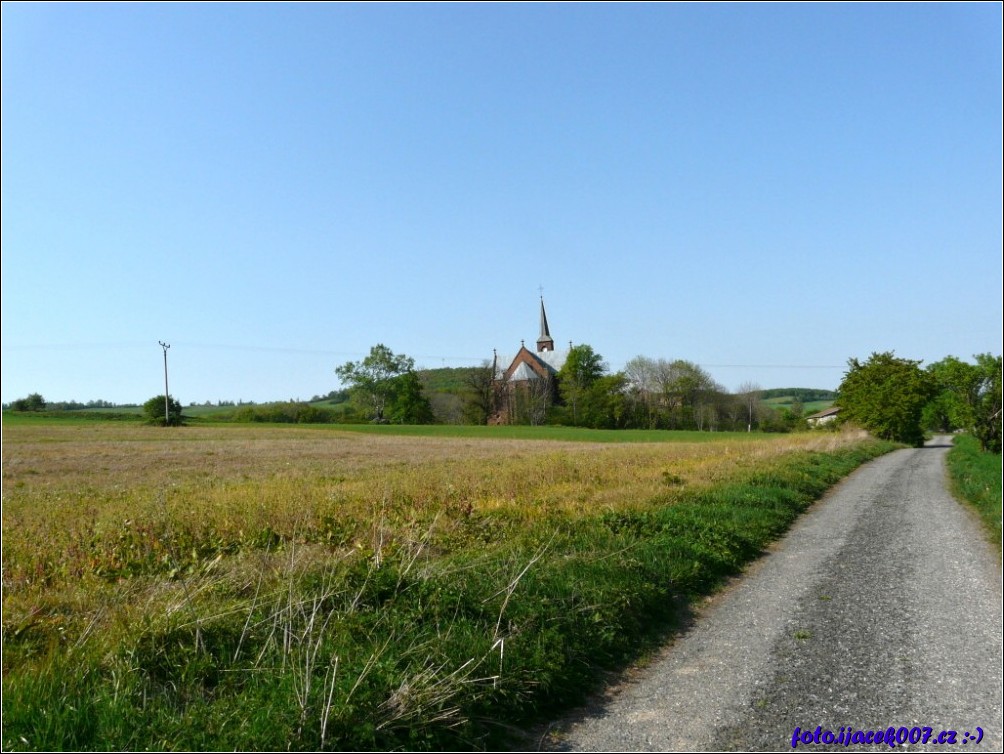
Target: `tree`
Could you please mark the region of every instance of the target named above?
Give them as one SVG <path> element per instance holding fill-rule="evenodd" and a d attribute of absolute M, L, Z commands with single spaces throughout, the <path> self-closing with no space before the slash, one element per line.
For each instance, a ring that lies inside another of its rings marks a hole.
<path fill-rule="evenodd" d="M 179 426 L 183 423 L 182 404 L 169 395 L 167 400 L 168 406 L 168 416 L 165 422 L 165 398 L 162 394 L 151 398 L 143 404 L 143 414 L 149 423 L 164 426 Z"/>
<path fill-rule="evenodd" d="M 1000 436 L 1001 388 L 1001 357 L 987 353 L 975 355 L 976 364 L 967 363 L 953 356 L 949 356 L 929 366 L 927 371 L 938 392 L 924 409 L 924 427 L 940 431 L 951 431 L 964 428 L 979 439 L 984 450 L 999 453 L 1001 445 Z"/>
<path fill-rule="evenodd" d="M 922 412 L 935 392 L 932 380 L 920 367 L 921 362 L 898 358 L 892 352 L 874 353 L 864 364 L 853 358 L 848 361 L 848 370 L 838 390 L 837 405 L 842 409 L 841 420 L 855 423 L 881 438 L 919 446 L 923 444 Z"/>
<path fill-rule="evenodd" d="M 671 361 L 663 359 L 655 360 L 640 356 L 631 360 L 625 367 L 627 409 L 638 424 L 649 428 L 690 429 L 716 428 L 722 417 L 728 415 L 729 407 L 724 388 L 716 383 L 710 375 L 697 364 L 679 359 Z"/>
<path fill-rule="evenodd" d="M 469 369 L 464 380 L 463 397 L 463 412 L 465 420 L 470 424 L 485 425 L 498 416 L 506 403 L 507 383 L 498 376 L 496 363 L 485 360 L 480 366 Z"/>
<path fill-rule="evenodd" d="M 387 407 L 387 418 L 391 423 L 402 424 L 428 424 L 433 422 L 433 414 L 431 404 L 423 393 L 423 385 L 416 371 L 408 371 L 390 380 L 390 397 Z"/>
<path fill-rule="evenodd" d="M 571 348 L 558 374 L 559 391 L 565 403 L 571 407 L 573 425 L 578 425 L 578 412 L 579 404 L 585 399 L 594 383 L 604 375 L 606 368 L 601 356 L 589 346 L 584 344 Z"/>
<path fill-rule="evenodd" d="M 738 389 L 736 396 L 742 403 L 744 416 L 746 420 L 747 432 L 751 432 L 754 419 L 758 417 L 763 390 L 759 384 L 752 382 L 744 382 Z"/>
<path fill-rule="evenodd" d="M 976 367 L 953 356 L 949 356 L 939 361 L 931 364 L 925 370 L 937 392 L 925 407 L 923 415 L 923 426 L 934 431 L 950 432 L 960 428 L 972 428 L 975 418 L 975 406 L 978 399 L 978 371 Z"/>
<path fill-rule="evenodd" d="M 709 374 L 698 365 L 694 363 L 679 359 L 671 362 L 663 367 L 660 378 L 664 399 L 668 408 L 670 428 L 684 429 L 697 427 L 697 417 L 700 407 L 708 403 L 718 387 Z"/>
<path fill-rule="evenodd" d="M 980 440 L 983 450 L 1001 455 L 1002 446 L 1001 424 L 1002 410 L 1002 357 L 986 353 L 976 355 L 978 378 L 972 430 L 975 436 Z"/>
<path fill-rule="evenodd" d="M 38 393 L 31 393 L 27 397 L 15 400 L 11 405 L 12 410 L 19 411 L 41 411 L 45 410 L 47 404 L 42 395 Z"/>
<path fill-rule="evenodd" d="M 411 421 L 414 416 L 423 415 L 429 404 L 426 400 L 424 408 L 415 403 L 421 399 L 421 387 L 414 373 L 414 360 L 406 355 L 396 355 L 382 343 L 371 348 L 369 355 L 360 362 L 348 362 L 334 370 L 339 378 L 350 387 L 351 392 L 366 405 L 371 415 L 372 421 L 380 423 L 388 421 L 388 409 L 394 421 Z M 400 401 L 400 405 L 393 405 L 395 400 Z M 431 409 L 427 412 L 431 417 Z M 414 379 L 406 376 L 411 374 Z"/>
<path fill-rule="evenodd" d="M 582 424 L 592 428 L 613 429 L 626 427 L 630 420 L 627 402 L 627 379 L 623 373 L 601 376 L 592 383 L 587 392 L 582 407 Z"/>
<path fill-rule="evenodd" d="M 514 423 L 540 426 L 547 422 L 549 412 L 554 402 L 555 392 L 555 381 L 549 372 L 546 376 L 517 383 L 511 383 L 511 389 L 509 393 L 509 400 L 511 408 L 508 413 Z"/>

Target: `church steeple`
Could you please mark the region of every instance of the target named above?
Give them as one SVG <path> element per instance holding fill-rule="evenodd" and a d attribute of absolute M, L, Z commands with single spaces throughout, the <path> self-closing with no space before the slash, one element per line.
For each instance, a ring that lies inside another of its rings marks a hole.
<path fill-rule="evenodd" d="M 543 299 L 541 296 L 540 317 L 540 335 L 537 341 L 537 353 L 544 352 L 554 351 L 554 342 L 550 335 Z"/>

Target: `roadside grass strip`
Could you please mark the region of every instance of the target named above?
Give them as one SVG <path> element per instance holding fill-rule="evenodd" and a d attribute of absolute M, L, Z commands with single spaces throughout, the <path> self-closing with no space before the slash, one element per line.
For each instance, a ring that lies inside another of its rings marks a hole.
<path fill-rule="evenodd" d="M 947 457 L 947 463 L 955 494 L 974 508 L 980 517 L 991 541 L 1000 556 L 1002 544 L 1002 488 L 1001 455 L 981 451 L 978 440 L 970 435 L 960 435 L 955 438 L 953 446 Z"/>

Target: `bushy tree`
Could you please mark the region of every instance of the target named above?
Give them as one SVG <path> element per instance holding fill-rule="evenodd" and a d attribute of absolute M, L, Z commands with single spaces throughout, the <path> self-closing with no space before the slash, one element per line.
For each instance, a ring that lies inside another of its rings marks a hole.
<path fill-rule="evenodd" d="M 1002 449 L 1002 357 L 987 353 L 976 355 L 978 379 L 972 431 L 979 440 L 984 451 L 1000 454 Z"/>
<path fill-rule="evenodd" d="M 18 399 L 12 402 L 11 409 L 17 411 L 41 411 L 45 410 L 47 405 L 42 395 L 38 393 L 33 393 L 24 398 Z"/>
<path fill-rule="evenodd" d="M 583 344 L 572 348 L 558 374 L 558 386 L 561 397 L 571 414 L 571 424 L 579 425 L 579 409 L 581 404 L 588 399 L 594 384 L 606 373 L 606 367 L 600 355 L 587 345 Z"/>
<path fill-rule="evenodd" d="M 149 423 L 164 426 L 179 426 L 183 423 L 182 408 L 181 403 L 168 395 L 168 416 L 165 421 L 165 399 L 163 395 L 151 397 L 143 405 L 143 414 Z"/>
<path fill-rule="evenodd" d="M 841 420 L 855 423 L 881 438 L 919 446 L 923 444 L 922 412 L 936 391 L 932 380 L 920 367 L 921 362 L 896 357 L 893 352 L 873 353 L 864 364 L 854 357 L 848 361 L 848 370 L 838 390 L 837 404 L 841 409 Z"/>
<path fill-rule="evenodd" d="M 987 353 L 975 355 L 976 364 L 967 363 L 953 356 L 949 356 L 929 366 L 926 370 L 937 392 L 924 409 L 924 427 L 938 431 L 952 431 L 960 428 L 970 432 L 979 439 L 984 450 L 999 453 L 1001 445 L 1001 357 Z"/>
<path fill-rule="evenodd" d="M 389 402 L 387 408 L 387 418 L 391 423 L 402 424 L 428 424 L 433 422 L 433 412 L 430 402 L 424 394 L 421 381 L 417 373 L 413 371 L 408 371 L 392 380 Z"/>
<path fill-rule="evenodd" d="M 604 375 L 594 381 L 582 397 L 580 408 L 579 425 L 599 429 L 609 429 L 624 428 L 630 424 L 630 416 L 627 398 L 627 379 L 621 372 L 610 375 Z"/>
<path fill-rule="evenodd" d="M 975 409 L 979 399 L 979 369 L 951 355 L 930 365 L 926 369 L 936 393 L 924 410 L 924 427 L 936 431 L 948 432 L 962 428 L 972 429 L 975 419 Z"/>
<path fill-rule="evenodd" d="M 348 385 L 354 397 L 364 403 L 368 408 L 372 421 L 380 423 L 390 421 L 401 423 L 419 423 L 431 420 L 432 412 L 428 402 L 421 393 L 421 385 L 414 371 L 414 359 L 403 354 L 397 355 L 382 343 L 371 348 L 370 354 L 360 362 L 348 362 L 334 370 L 340 379 Z"/>

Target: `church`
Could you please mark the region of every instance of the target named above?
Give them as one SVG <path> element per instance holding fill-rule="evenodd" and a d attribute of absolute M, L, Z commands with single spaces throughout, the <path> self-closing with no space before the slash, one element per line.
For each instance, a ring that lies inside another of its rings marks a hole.
<path fill-rule="evenodd" d="M 556 350 L 549 328 L 543 298 L 540 300 L 540 329 L 535 351 L 530 351 L 523 341 L 519 350 L 510 360 L 495 353 L 493 367 L 501 405 L 490 423 L 503 424 L 517 422 L 542 423 L 547 411 L 555 396 L 555 377 L 567 359 L 571 344 L 568 350 Z"/>

